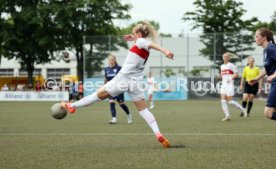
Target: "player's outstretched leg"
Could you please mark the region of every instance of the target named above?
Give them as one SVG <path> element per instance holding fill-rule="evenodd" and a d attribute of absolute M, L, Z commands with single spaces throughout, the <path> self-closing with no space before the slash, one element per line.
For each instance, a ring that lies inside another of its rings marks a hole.
<path fill-rule="evenodd" d="M 76 108 L 87 106 L 95 103 L 101 100 L 103 100 L 111 96 L 106 92 L 104 88 L 103 87 L 99 89 L 99 90 L 88 96 L 87 96 L 76 102 L 71 103 L 69 102 L 61 102 L 61 106 L 64 110 L 65 109 L 71 113 L 74 113 L 76 110 Z"/>
<path fill-rule="evenodd" d="M 245 109 L 237 102 L 233 100 L 229 100 L 228 102 L 229 104 L 234 106 L 240 110 L 244 117 L 247 117 L 247 113 Z"/>

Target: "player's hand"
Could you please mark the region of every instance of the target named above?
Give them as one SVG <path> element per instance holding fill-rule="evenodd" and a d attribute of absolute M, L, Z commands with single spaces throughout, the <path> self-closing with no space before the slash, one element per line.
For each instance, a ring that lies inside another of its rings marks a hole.
<path fill-rule="evenodd" d="M 171 52 L 169 51 L 165 53 L 166 57 L 173 60 L 174 54 Z"/>
<path fill-rule="evenodd" d="M 243 85 L 240 85 L 240 90 L 243 91 L 244 89 Z"/>
<path fill-rule="evenodd" d="M 258 93 L 261 93 L 262 91 L 262 87 L 259 87 L 258 89 Z"/>
<path fill-rule="evenodd" d="M 123 39 L 126 41 L 133 41 L 134 39 L 133 35 L 131 34 L 127 34 L 129 35 L 123 35 Z"/>
<path fill-rule="evenodd" d="M 255 78 L 253 79 L 252 79 L 247 83 L 252 86 L 259 81 Z"/>
<path fill-rule="evenodd" d="M 268 76 L 267 78 L 267 82 L 271 83 L 274 78 L 275 78 L 274 75 L 275 74 Z"/>

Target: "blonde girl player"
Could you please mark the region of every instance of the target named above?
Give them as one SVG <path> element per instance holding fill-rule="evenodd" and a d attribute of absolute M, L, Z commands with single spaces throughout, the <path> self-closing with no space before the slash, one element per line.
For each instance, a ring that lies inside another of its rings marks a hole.
<path fill-rule="evenodd" d="M 254 98 L 258 92 L 259 91 L 261 90 L 261 81 L 258 81 L 260 82 L 250 86 L 249 81 L 252 79 L 256 78 L 260 73 L 260 69 L 256 66 L 254 64 L 254 58 L 250 56 L 249 58 L 248 56 L 248 64 L 243 70 L 243 71 L 240 83 L 240 88 L 243 92 L 243 98 L 242 105 L 245 110 L 247 108 L 247 115 L 248 117 L 253 106 L 253 102 Z M 241 113 L 240 116 L 242 116 L 245 114 Z M 247 103 L 248 103 L 248 107 L 247 107 Z"/>
<path fill-rule="evenodd" d="M 153 83 L 155 83 L 153 75 L 152 77 L 152 73 L 153 72 L 149 71 L 147 79 L 148 87 L 147 94 L 148 92 L 148 100 L 150 103 L 150 108 L 148 109 L 153 109 L 154 107 L 153 97 L 153 93 L 155 88 L 154 86 L 155 84 Z"/>
<path fill-rule="evenodd" d="M 264 110 L 264 113 L 266 117 L 272 120 L 276 121 L 276 46 L 272 31 L 266 28 L 261 28 L 256 31 L 255 36 L 255 41 L 257 45 L 263 47 L 264 49 L 263 54 L 264 52 L 264 57 L 263 62 L 264 68 L 261 72 L 259 76 L 251 80 L 250 80 L 249 84 L 253 85 L 263 78 L 266 74 L 268 76 L 267 81 L 271 83 L 270 92 L 268 97 L 266 106 Z"/>
<path fill-rule="evenodd" d="M 112 117 L 112 118 L 109 122 L 109 124 L 115 124 L 117 123 L 116 112 L 115 101 L 116 99 L 120 106 L 123 110 L 124 110 L 127 116 L 127 121 L 130 125 L 132 122 L 132 117 L 127 106 L 124 101 L 124 93 L 122 93 L 118 95 L 119 96 L 109 98 L 110 109 Z M 118 74 L 121 69 L 121 66 L 118 65 L 116 58 L 114 55 L 110 54 L 108 58 L 109 64 L 109 66 L 104 68 L 105 76 L 105 83 L 106 83 L 111 80 Z"/>
<path fill-rule="evenodd" d="M 147 39 L 149 37 L 154 41 L 156 40 L 157 34 L 156 30 L 147 22 L 142 22 L 134 27 L 131 34 L 122 36 L 127 41 L 134 41 L 134 45 L 130 49 L 128 53 L 125 61 L 120 72 L 110 81 L 96 91 L 92 94 L 78 101 L 73 103 L 67 102 L 61 102 L 61 107 L 68 110 L 70 113 L 74 113 L 77 108 L 93 104 L 101 100 L 111 97 L 115 97 L 123 92 L 127 92 L 133 101 L 136 106 L 139 113 L 144 119 L 150 127 L 154 133 L 157 139 L 162 145 L 165 149 L 166 148 L 170 147 L 170 143 L 161 133 L 158 126 L 154 116 L 149 110 L 146 105 L 143 87 L 143 71 L 151 49 L 154 49 L 163 53 L 168 59 L 173 59 L 174 54 L 170 51 L 152 42 Z"/>
<path fill-rule="evenodd" d="M 223 54 L 223 58 L 224 64 L 221 65 L 221 71 L 222 83 L 220 92 L 221 96 L 221 103 L 223 111 L 225 115 L 225 118 L 222 119 L 222 121 L 229 121 L 231 120 L 229 111 L 228 104 L 232 105 L 239 109 L 244 115 L 246 117 L 247 115 L 242 106 L 237 102 L 233 100 L 234 92 L 234 78 L 235 80 L 238 76 L 238 74 L 237 67 L 232 63 L 230 61 L 231 54 L 227 52 Z"/>

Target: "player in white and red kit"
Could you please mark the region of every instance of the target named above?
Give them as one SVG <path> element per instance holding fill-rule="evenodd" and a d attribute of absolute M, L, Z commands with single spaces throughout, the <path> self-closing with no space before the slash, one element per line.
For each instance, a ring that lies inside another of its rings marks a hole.
<path fill-rule="evenodd" d="M 150 37 L 153 41 L 157 38 L 157 33 L 155 29 L 147 22 L 142 22 L 134 27 L 131 35 L 125 35 L 123 38 L 128 41 L 134 41 L 135 43 L 130 49 L 128 53 L 125 61 L 120 72 L 112 79 L 94 93 L 78 101 L 73 103 L 69 103 L 61 102 L 61 107 L 68 110 L 71 114 L 75 112 L 76 108 L 85 106 L 90 105 L 98 101 L 103 100 L 109 97 L 115 97 L 123 92 L 127 92 L 135 104 L 140 114 L 151 128 L 156 136 L 158 140 L 164 148 L 168 148 L 170 145 L 169 141 L 162 135 L 160 131 L 154 116 L 148 109 L 146 105 L 143 86 L 143 73 L 144 67 L 149 56 L 150 49 L 154 49 L 161 52 L 170 59 L 173 59 L 173 53 L 167 49 L 163 48 L 148 40 L 145 38 Z"/>
<path fill-rule="evenodd" d="M 238 72 L 237 68 L 233 63 L 229 62 L 230 60 L 230 53 L 225 53 L 224 52 L 223 57 L 224 64 L 221 65 L 221 71 L 222 83 L 220 91 L 221 97 L 221 102 L 223 111 L 225 115 L 225 118 L 222 119 L 222 121 L 230 121 L 230 112 L 229 114 L 228 104 L 232 105 L 233 105 L 241 111 L 244 115 L 245 118 L 247 115 L 246 111 L 243 108 L 239 103 L 233 100 L 234 92 L 234 78 L 235 80 L 238 76 Z"/>

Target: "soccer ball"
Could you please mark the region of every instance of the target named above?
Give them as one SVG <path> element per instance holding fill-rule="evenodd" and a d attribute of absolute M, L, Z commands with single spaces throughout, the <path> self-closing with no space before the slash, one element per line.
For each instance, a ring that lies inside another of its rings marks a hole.
<path fill-rule="evenodd" d="M 67 114 L 67 110 L 66 110 L 62 108 L 61 109 L 60 103 L 54 103 L 56 104 L 52 105 L 51 109 L 52 113 L 52 117 L 59 120 L 65 118 Z"/>

